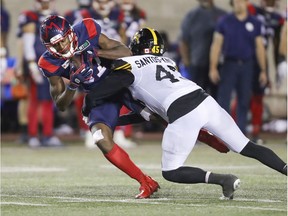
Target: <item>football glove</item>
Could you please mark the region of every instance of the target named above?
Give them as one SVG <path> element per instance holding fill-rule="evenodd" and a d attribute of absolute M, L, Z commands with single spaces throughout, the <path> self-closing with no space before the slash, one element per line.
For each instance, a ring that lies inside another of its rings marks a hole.
<path fill-rule="evenodd" d="M 91 67 L 87 67 L 85 66 L 87 65 L 83 64 L 76 70 L 74 66 L 72 66 L 72 68 L 70 72 L 70 79 L 69 88 L 72 90 L 77 89 L 81 83 L 82 83 L 90 79 L 93 74 L 93 69 L 89 68 Z"/>

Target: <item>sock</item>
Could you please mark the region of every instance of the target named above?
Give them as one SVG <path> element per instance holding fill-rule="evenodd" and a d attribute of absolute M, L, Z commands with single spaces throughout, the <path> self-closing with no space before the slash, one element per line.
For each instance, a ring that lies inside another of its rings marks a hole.
<path fill-rule="evenodd" d="M 145 179 L 145 175 L 144 174 L 131 160 L 126 152 L 116 144 L 115 144 L 112 149 L 111 151 L 104 155 L 111 163 L 124 172 L 132 178 L 136 180 L 141 184 L 141 182 Z"/>
<path fill-rule="evenodd" d="M 165 179 L 172 182 L 181 183 L 195 184 L 196 183 L 205 183 L 205 179 L 206 171 L 203 170 L 199 168 L 193 167 L 179 167 L 179 168 L 174 170 L 168 171 L 163 171 L 162 174 Z"/>
<path fill-rule="evenodd" d="M 240 153 L 241 155 L 256 159 L 257 160 L 269 167 L 287 176 L 287 167 L 286 163 L 277 156 L 272 150 L 267 148 L 263 146 L 257 145 L 249 141 L 249 142 Z"/>
<path fill-rule="evenodd" d="M 53 101 L 51 100 L 44 100 L 46 101 L 41 101 L 40 104 L 42 111 L 42 126 L 43 136 L 49 137 L 53 135 L 54 117 L 53 105 Z"/>

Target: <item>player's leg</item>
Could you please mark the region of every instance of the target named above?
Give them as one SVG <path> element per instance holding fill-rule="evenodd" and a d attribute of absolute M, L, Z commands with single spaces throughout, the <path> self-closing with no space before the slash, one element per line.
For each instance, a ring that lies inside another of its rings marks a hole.
<path fill-rule="evenodd" d="M 201 113 L 201 108 L 196 108 L 196 109 L 172 123 L 168 125 L 164 132 L 162 143 L 163 152 L 162 153 L 162 174 L 165 179 L 172 182 L 181 183 L 192 184 L 201 183 L 216 184 L 222 186 L 223 192 L 223 198 L 228 199 L 232 199 L 235 190 L 239 187 L 240 181 L 236 176 L 223 174 L 219 174 L 208 172 L 202 169 L 197 167 L 193 167 L 183 166 L 184 163 L 194 146 L 200 129 L 206 121 L 205 118 L 203 121 L 203 113 Z"/>
<path fill-rule="evenodd" d="M 251 115 L 252 135 L 252 141 L 258 144 L 263 144 L 263 140 L 259 137 L 261 130 L 262 125 L 263 105 L 263 100 L 265 89 L 266 86 L 261 86 L 261 85 L 259 81 L 259 77 L 261 70 L 258 64 L 256 63 L 255 62 L 254 69 L 253 83 L 252 87 L 253 93 L 251 98 L 250 107 Z"/>
<path fill-rule="evenodd" d="M 203 103 L 206 107 L 209 120 L 205 126 L 206 128 L 226 143 L 229 148 L 235 152 L 239 153 L 242 155 L 253 158 L 259 161 L 269 167 L 283 174 L 287 175 L 287 167 L 285 162 L 281 159 L 271 150 L 263 146 L 259 146 L 252 142 L 243 134 L 230 115 L 223 109 L 222 109 L 212 97 L 208 97 Z"/>
<path fill-rule="evenodd" d="M 41 146 L 41 143 L 38 136 L 38 121 L 39 117 L 38 111 L 39 105 L 37 97 L 37 87 L 35 83 L 31 82 L 31 83 L 28 101 L 28 132 L 29 138 L 28 143 L 29 147 L 37 147 Z"/>
<path fill-rule="evenodd" d="M 114 165 L 132 178 L 136 180 L 140 183 L 140 193 L 135 198 L 149 198 L 152 194 L 158 190 L 159 184 L 150 177 L 146 175 L 135 165 L 126 152 L 113 141 L 113 131 L 117 123 L 118 118 L 121 105 L 117 103 L 110 102 L 98 106 L 92 109 L 89 116 L 88 122 L 91 129 L 93 140 L 96 145 L 97 145 L 104 155 L 106 159 L 110 161 Z"/>
<path fill-rule="evenodd" d="M 259 138 L 259 136 L 262 125 L 263 106 L 263 98 L 264 94 L 257 94 L 255 93 L 252 95 L 250 107 L 252 119 L 251 118 L 252 130 L 252 139 L 255 143 L 260 144 L 264 142 Z"/>
<path fill-rule="evenodd" d="M 206 144 L 211 147 L 222 153 L 226 153 L 229 152 L 229 148 L 226 146 L 224 142 L 210 132 L 205 129 L 201 129 L 199 132 L 197 140 L 205 144 Z"/>
<path fill-rule="evenodd" d="M 132 148 L 137 146 L 137 144 L 130 139 L 128 138 L 131 136 L 132 132 L 132 125 L 130 124 L 131 125 L 120 126 L 116 127 L 114 131 L 113 138 L 115 142 L 123 148 Z M 120 110 L 120 115 L 123 115 L 129 113 L 130 111 L 127 107 L 123 106 L 122 107 Z"/>

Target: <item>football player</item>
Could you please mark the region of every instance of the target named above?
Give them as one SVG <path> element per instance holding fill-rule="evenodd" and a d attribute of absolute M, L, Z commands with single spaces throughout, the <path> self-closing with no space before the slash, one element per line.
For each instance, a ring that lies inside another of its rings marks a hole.
<path fill-rule="evenodd" d="M 54 14 L 58 13 L 54 9 L 54 0 L 34 0 L 34 9 L 30 10 L 26 10 L 21 13 L 18 18 L 18 28 L 17 37 L 19 38 L 20 46 L 18 46 L 19 59 L 18 60 L 19 69 L 18 76 L 25 79 L 25 86 L 27 81 L 29 92 L 29 99 L 20 99 L 18 110 L 19 108 L 19 118 L 24 131 L 26 128 L 26 120 L 28 124 L 28 132 L 29 138 L 28 143 L 29 147 L 49 146 L 58 147 L 63 145 L 57 136 L 54 136 L 53 126 L 54 124 L 54 118 L 53 103 L 49 91 L 49 82 L 44 78 L 37 65 L 37 62 L 42 54 L 45 50 L 45 46 L 41 42 L 39 36 L 39 27 L 41 22 L 50 14 Z M 42 124 L 41 138 L 39 135 L 38 124 Z M 28 104 L 28 111 L 27 108 L 27 102 Z"/>
<path fill-rule="evenodd" d="M 50 93 L 59 110 L 64 111 L 72 101 L 76 91 L 80 84 L 85 91 L 91 90 L 100 80 L 104 78 L 107 72 L 98 64 L 99 60 L 98 56 L 113 59 L 131 55 L 131 51 L 122 43 L 109 38 L 101 33 L 101 28 L 94 19 L 88 18 L 76 24 L 72 27 L 65 18 L 58 16 L 50 16 L 41 23 L 40 30 L 40 35 L 42 42 L 46 47 L 47 51 L 43 53 L 38 63 L 39 66 L 49 81 L 50 85 Z M 115 166 L 140 183 L 140 192 L 135 198 L 148 198 L 159 188 L 159 184 L 149 176 L 145 174 L 134 164 L 125 151 L 112 141 L 112 132 L 116 125 L 122 103 L 118 100 L 114 98 L 105 100 L 99 101 L 98 106 L 92 109 L 89 115 L 89 123 L 94 141 L 107 159 Z M 70 80 L 66 86 L 63 78 Z M 73 56 L 73 65 L 71 63 Z"/>
<path fill-rule="evenodd" d="M 157 114 L 167 121 L 168 125 L 163 134 L 162 147 L 162 174 L 165 179 L 172 182 L 193 184 L 200 183 L 216 184 L 222 187 L 223 194 L 222 199 L 233 199 L 234 192 L 240 185 L 240 179 L 234 175 L 228 174 L 219 174 L 201 169 L 202 168 L 185 166 L 184 163 L 190 153 L 193 149 L 200 129 L 204 128 L 210 131 L 222 140 L 223 140 L 229 149 L 244 156 L 254 158 L 269 167 L 287 176 L 287 164 L 282 160 L 271 150 L 263 146 L 257 145 L 248 139 L 241 131 L 235 123 L 231 116 L 210 96 L 200 87 L 190 80 L 183 78 L 177 70 L 175 62 L 168 58 L 162 56 L 165 50 L 163 39 L 157 31 L 149 28 L 143 28 L 135 34 L 130 44 L 130 48 L 134 56 L 122 58 L 114 62 L 114 71 L 85 97 L 85 101 L 93 104 L 93 100 L 102 98 L 124 88 L 128 87 L 132 94 L 133 98 L 143 102 L 152 112 Z M 88 110 L 84 110 L 84 114 Z"/>

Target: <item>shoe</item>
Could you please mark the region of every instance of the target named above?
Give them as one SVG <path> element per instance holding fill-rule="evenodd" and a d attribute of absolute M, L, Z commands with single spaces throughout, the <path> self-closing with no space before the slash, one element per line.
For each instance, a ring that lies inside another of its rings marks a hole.
<path fill-rule="evenodd" d="M 157 192 L 160 187 L 158 183 L 159 182 L 157 182 L 149 176 L 145 176 L 145 181 L 142 182 L 140 187 L 139 189 L 140 193 L 134 197 L 137 199 L 143 199 L 148 198 L 155 192 Z"/>
<path fill-rule="evenodd" d="M 63 144 L 59 139 L 58 137 L 54 136 L 50 137 L 47 137 L 43 139 L 43 146 L 48 147 L 62 147 L 63 145 Z"/>
<path fill-rule="evenodd" d="M 41 146 L 41 144 L 40 140 L 36 137 L 33 137 L 29 138 L 28 142 L 28 146 L 32 148 L 36 148 Z"/>
<path fill-rule="evenodd" d="M 124 134 L 124 131 L 120 129 L 121 130 L 115 130 L 114 132 L 113 139 L 120 147 L 125 148 L 134 148 L 138 145 L 136 143 L 126 138 Z"/>
<path fill-rule="evenodd" d="M 222 197 L 219 198 L 222 200 L 232 200 L 234 196 L 234 191 L 240 188 L 240 178 L 239 180 L 236 176 L 229 174 L 231 175 L 226 175 L 226 176 L 223 182 L 222 187 L 223 193 Z"/>

